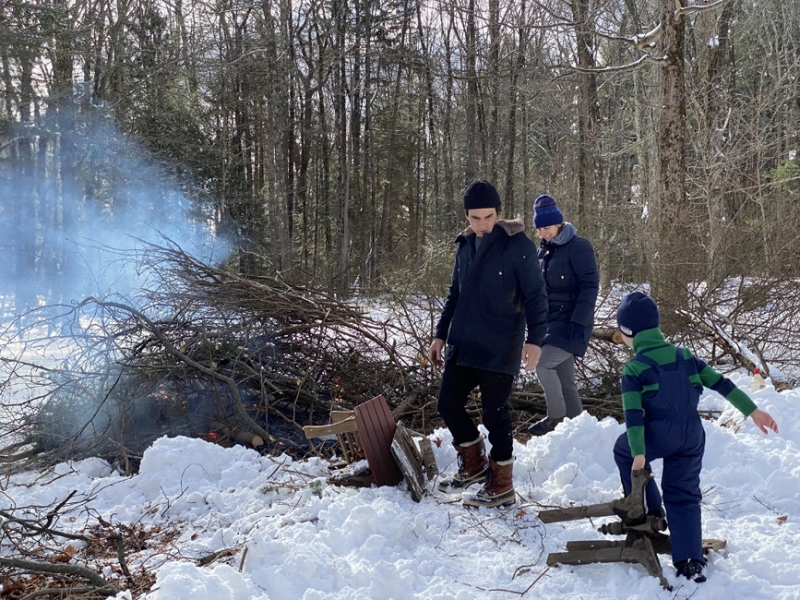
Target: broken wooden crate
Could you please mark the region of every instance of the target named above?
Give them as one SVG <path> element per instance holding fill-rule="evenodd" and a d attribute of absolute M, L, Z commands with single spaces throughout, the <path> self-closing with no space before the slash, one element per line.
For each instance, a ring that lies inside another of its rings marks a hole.
<path fill-rule="evenodd" d="M 429 439 L 410 431 L 401 423 L 396 423 L 385 398 L 381 395 L 359 405 L 352 411 L 331 411 L 331 425 L 303 426 L 304 434 L 309 439 L 335 435 L 343 457 L 348 466 L 366 458 L 369 472 L 361 471 L 345 472 L 343 477 L 332 477 L 332 482 L 347 485 L 397 485 L 404 478 L 415 501 L 420 501 L 425 489 L 425 475 L 429 481 L 438 473 Z M 414 440 L 415 436 L 419 438 L 419 448 Z"/>

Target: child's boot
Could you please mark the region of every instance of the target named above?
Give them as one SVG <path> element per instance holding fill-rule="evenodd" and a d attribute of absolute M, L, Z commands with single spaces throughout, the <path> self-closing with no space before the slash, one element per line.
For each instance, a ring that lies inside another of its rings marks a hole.
<path fill-rule="evenodd" d="M 697 583 L 701 583 L 706 581 L 704 570 L 705 565 L 700 561 L 692 558 L 679 561 L 675 564 L 677 574 Z"/>

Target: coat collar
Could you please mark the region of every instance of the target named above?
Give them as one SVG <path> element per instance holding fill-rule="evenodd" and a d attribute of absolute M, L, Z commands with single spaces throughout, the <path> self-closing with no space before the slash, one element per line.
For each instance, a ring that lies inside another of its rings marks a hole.
<path fill-rule="evenodd" d="M 514 219 L 512 220 L 498 220 L 495 225 L 495 229 L 499 228 L 504 231 L 508 237 L 524 232 L 524 224 L 522 220 L 518 219 Z M 465 241 L 471 236 L 475 236 L 475 233 L 471 226 L 467 226 L 457 237 L 455 241 L 458 242 L 462 240 Z"/>

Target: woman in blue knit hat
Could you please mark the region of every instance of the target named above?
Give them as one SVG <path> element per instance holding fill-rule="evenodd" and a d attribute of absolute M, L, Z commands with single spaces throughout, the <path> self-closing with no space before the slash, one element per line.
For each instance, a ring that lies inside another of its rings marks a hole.
<path fill-rule="evenodd" d="M 565 417 L 574 419 L 583 409 L 577 386 L 575 372 L 575 356 L 581 357 L 586 353 L 594 322 L 594 310 L 599 287 L 599 280 L 593 248 L 587 240 L 577 235 L 576 227 L 565 220 L 554 199 L 548 195 L 540 195 L 534 203 L 534 225 L 541 240 L 538 255 L 548 297 L 548 322 L 540 359 L 536 367 L 536 373 L 544 390 L 547 407 L 547 417 L 528 428 L 533 436 L 544 435 L 553 430 Z"/>

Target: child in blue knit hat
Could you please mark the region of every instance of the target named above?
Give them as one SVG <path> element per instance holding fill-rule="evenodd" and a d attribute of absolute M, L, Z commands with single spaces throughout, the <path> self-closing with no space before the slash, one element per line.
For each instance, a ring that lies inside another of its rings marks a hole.
<path fill-rule="evenodd" d="M 640 291 L 625 295 L 617 311 L 618 328 L 625 343 L 637 353 L 624 367 L 622 381 L 622 396 L 627 432 L 619 437 L 614 447 L 614 459 L 619 468 L 625 495 L 631 492 L 632 471 L 644 469 L 651 473 L 650 460 L 663 459 L 661 494 L 654 480 L 648 481 L 645 492 L 648 514 L 663 516 L 665 507 L 670 532 L 673 561 L 677 574 L 699 583 L 705 581 L 704 569 L 706 562 L 702 552 L 700 475 L 705 442 L 705 434 L 697 408 L 700 395 L 704 387 L 717 391 L 746 416 L 750 417 L 764 434 L 770 429 L 777 433 L 779 427 L 768 413 L 757 408 L 748 395 L 685 348 L 676 347 L 665 340 L 659 326 L 659 310 L 653 299 Z"/>

